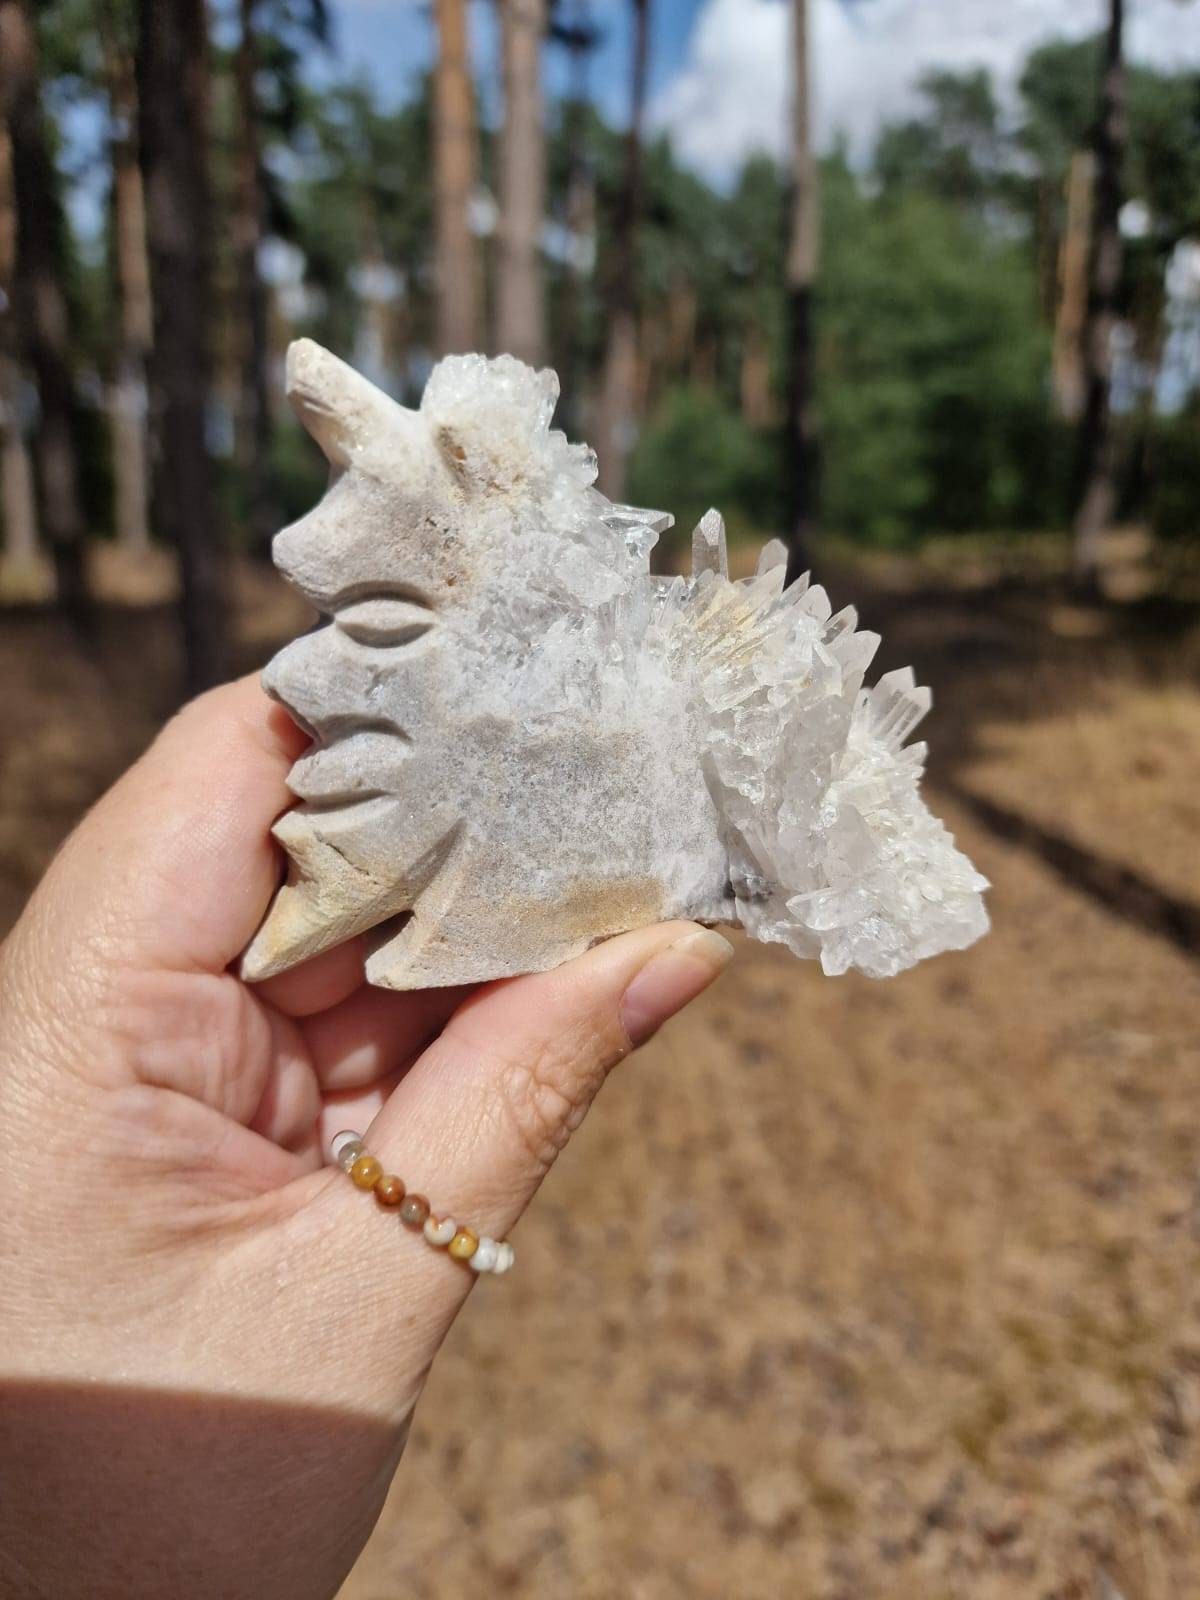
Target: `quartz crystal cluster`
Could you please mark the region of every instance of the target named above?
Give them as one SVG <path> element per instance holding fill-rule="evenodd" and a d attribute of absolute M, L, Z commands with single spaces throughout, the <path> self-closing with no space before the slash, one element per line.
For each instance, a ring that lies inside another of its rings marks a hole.
<path fill-rule="evenodd" d="M 558 383 L 510 358 L 450 357 L 434 368 L 418 411 L 401 407 L 319 346 L 303 340 L 289 351 L 288 388 L 294 407 L 331 462 L 331 486 L 317 509 L 276 537 L 275 563 L 329 620 L 276 656 L 263 681 L 315 741 L 288 779 L 300 802 L 275 827 L 290 860 L 289 878 L 242 961 L 247 978 L 264 978 L 356 934 L 367 934 L 369 981 L 393 988 L 469 982 L 553 966 L 608 934 L 669 916 L 735 924 L 838 972 L 891 976 L 925 956 L 968 945 L 987 929 L 982 878 L 919 798 L 924 746 L 905 743 L 931 702 L 906 669 L 863 687 L 878 640 L 803 578 L 786 588 L 783 546 L 767 545 L 754 577 L 730 580 L 721 517 L 710 511 L 694 532 L 691 576 L 652 576 L 649 555 L 670 516 L 611 503 L 595 490 L 596 457 L 550 428 Z"/>

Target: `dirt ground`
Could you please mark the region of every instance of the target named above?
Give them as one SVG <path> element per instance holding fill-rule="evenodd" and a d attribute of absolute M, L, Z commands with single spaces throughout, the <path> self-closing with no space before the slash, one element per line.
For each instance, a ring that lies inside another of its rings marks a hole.
<path fill-rule="evenodd" d="M 923 567 L 887 560 L 832 574 L 830 589 L 885 633 L 884 667 L 911 659 L 935 692 L 929 793 L 993 883 L 994 932 L 981 945 L 886 983 L 826 978 L 777 950 L 744 944 L 722 984 L 616 1075 L 519 1230 L 520 1271 L 477 1291 L 433 1376 L 395 1492 L 343 1600 L 512 1596 L 551 1600 L 1172 1600 L 1200 1593 L 1200 609 L 1146 599 L 1100 611 L 1072 605 L 1052 572 L 1030 582 L 969 559 Z M 164 607 L 110 606 L 90 661 L 36 611 L 0 615 L 0 931 L 10 922 L 59 837 L 170 709 L 177 664 Z M 267 573 L 246 573 L 239 587 L 245 662 L 261 659 L 298 616 Z"/>

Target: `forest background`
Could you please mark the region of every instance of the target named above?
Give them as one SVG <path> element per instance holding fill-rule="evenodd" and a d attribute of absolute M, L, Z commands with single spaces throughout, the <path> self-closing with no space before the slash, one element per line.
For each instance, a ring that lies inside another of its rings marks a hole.
<path fill-rule="evenodd" d="M 927 796 L 992 882 L 988 938 L 881 985 L 743 941 L 723 981 L 620 1071 L 572 1142 L 517 1235 L 522 1269 L 461 1317 L 435 1369 L 392 1498 L 344 1596 L 810 1600 L 1171 1600 L 1200 1592 L 1200 789 L 1200 0 L 339 0 L 0 0 L 0 933 L 9 927 L 63 837 L 193 687 L 251 669 L 314 620 L 267 562 L 270 534 L 320 495 L 326 469 L 282 399 L 286 342 L 310 333 L 410 403 L 442 350 L 508 350 L 558 369 L 562 424 L 597 447 L 610 493 L 677 514 L 660 560 L 681 566 L 692 520 L 714 503 L 730 518 L 737 572 L 773 533 L 882 639 L 878 671 L 911 663 L 934 691 Z"/>

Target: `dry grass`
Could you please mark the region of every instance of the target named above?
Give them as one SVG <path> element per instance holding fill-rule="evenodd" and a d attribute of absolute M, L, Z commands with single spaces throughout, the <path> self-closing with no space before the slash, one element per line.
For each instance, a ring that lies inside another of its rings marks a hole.
<path fill-rule="evenodd" d="M 745 945 L 723 984 L 617 1075 L 520 1230 L 521 1270 L 502 1284 L 482 1284 L 436 1370 L 391 1502 L 345 1593 L 346 1600 L 515 1595 L 537 1600 L 731 1600 L 1169 1600 L 1200 1593 L 1200 1235 L 1196 1152 L 1200 1113 L 1200 977 L 1186 909 L 1200 897 L 1195 618 L 1078 612 L 1053 587 L 895 567 L 833 585 L 837 593 L 868 589 L 863 620 L 888 628 L 891 664 L 912 654 L 936 687 L 934 797 L 994 882 L 994 933 L 978 947 L 885 984 L 826 979 L 775 950 Z M 96 663 L 82 664 L 43 618 L 15 615 L 0 625 L 0 663 L 9 708 L 0 766 L 0 918 L 12 914 L 58 836 L 165 713 L 174 664 L 162 613 L 110 615 Z M 256 654 L 295 617 L 260 574 L 241 587 Z"/>

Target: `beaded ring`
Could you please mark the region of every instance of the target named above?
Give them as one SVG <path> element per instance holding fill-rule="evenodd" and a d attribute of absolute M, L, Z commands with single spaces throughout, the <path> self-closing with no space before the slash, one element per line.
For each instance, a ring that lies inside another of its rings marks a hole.
<path fill-rule="evenodd" d="M 487 1272 L 499 1275 L 511 1270 L 515 1259 L 513 1248 L 507 1241 L 497 1241 L 458 1224 L 451 1218 L 436 1218 L 431 1211 L 430 1202 L 422 1195 L 408 1192 L 401 1178 L 386 1173 L 378 1159 L 366 1152 L 362 1136 L 348 1129 L 335 1135 L 331 1143 L 332 1160 L 347 1173 L 357 1188 L 373 1192 L 380 1206 L 388 1210 L 396 1210 L 402 1223 L 413 1231 L 420 1231 L 428 1245 L 443 1250 L 478 1273 Z"/>

